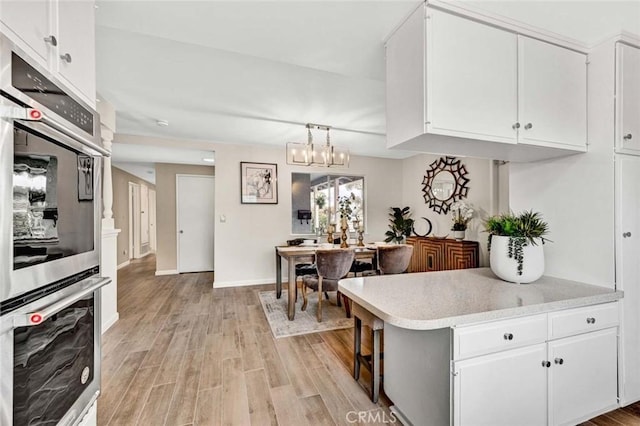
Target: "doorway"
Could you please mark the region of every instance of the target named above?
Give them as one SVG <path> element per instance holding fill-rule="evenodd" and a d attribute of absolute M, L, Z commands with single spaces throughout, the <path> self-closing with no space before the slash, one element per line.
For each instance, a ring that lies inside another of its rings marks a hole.
<path fill-rule="evenodd" d="M 179 273 L 209 271 L 214 271 L 214 203 L 215 180 L 214 176 L 176 174 L 176 212 L 177 268 Z"/>
<path fill-rule="evenodd" d="M 129 250 L 128 252 L 129 260 L 136 259 L 141 257 L 140 225 L 140 185 L 129 181 L 128 189 L 129 188 L 128 200 L 129 214 Z"/>

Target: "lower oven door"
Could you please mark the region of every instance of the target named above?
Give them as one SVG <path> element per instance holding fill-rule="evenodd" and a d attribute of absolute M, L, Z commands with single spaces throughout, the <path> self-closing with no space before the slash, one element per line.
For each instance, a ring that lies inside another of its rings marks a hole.
<path fill-rule="evenodd" d="M 0 361 L 0 381 L 2 400 L 0 408 L 0 424 L 5 425 L 73 425 L 78 423 L 99 394 L 100 382 L 100 288 L 110 282 L 110 278 L 92 277 L 45 297 L 0 317 L 0 346 L 2 350 Z"/>

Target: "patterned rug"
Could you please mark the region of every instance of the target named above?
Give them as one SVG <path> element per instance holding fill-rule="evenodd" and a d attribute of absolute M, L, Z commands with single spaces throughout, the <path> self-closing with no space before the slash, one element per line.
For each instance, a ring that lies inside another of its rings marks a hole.
<path fill-rule="evenodd" d="M 317 293 L 308 292 L 308 303 L 306 311 L 301 311 L 303 297 L 299 295 L 295 311 L 295 317 L 293 321 L 289 321 L 287 315 L 287 308 L 288 298 L 287 291 L 283 289 L 281 298 L 277 300 L 275 291 L 265 291 L 259 293 L 259 297 L 273 334 L 275 338 L 306 334 L 331 330 L 349 328 L 354 326 L 353 318 L 346 318 L 344 307 L 337 307 L 335 304 L 335 293 L 329 293 L 330 297 L 328 301 L 324 298 L 323 305 L 323 317 L 322 322 L 318 322 L 316 317 L 317 309 Z"/>

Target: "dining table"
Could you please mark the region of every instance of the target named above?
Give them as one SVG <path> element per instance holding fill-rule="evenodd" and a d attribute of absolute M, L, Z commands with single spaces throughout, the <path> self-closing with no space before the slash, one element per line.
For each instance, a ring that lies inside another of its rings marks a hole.
<path fill-rule="evenodd" d="M 330 248 L 340 248 L 339 243 L 331 246 L 312 244 L 314 245 L 282 246 L 275 246 L 276 272 L 276 297 L 281 299 L 282 291 L 282 259 L 287 260 L 288 266 L 288 309 L 287 311 L 289 320 L 293 320 L 295 316 L 296 288 L 296 265 L 303 263 L 314 263 L 316 250 Z M 375 260 L 377 252 L 375 246 L 368 245 L 364 246 L 350 246 L 355 252 L 355 258 L 359 260 L 370 259 L 375 264 Z"/>

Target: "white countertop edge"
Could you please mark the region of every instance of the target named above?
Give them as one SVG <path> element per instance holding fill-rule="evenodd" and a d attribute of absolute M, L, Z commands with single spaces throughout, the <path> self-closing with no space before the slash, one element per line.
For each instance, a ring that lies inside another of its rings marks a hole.
<path fill-rule="evenodd" d="M 573 298 L 558 301 L 505 309 L 427 320 L 394 317 L 378 309 L 345 288 L 339 285 L 340 292 L 348 297 L 373 314 L 387 323 L 401 328 L 415 330 L 432 330 L 453 327 L 468 324 L 486 322 L 495 320 L 512 318 L 537 314 L 616 301 L 623 298 L 623 292 L 619 291 L 589 296 Z"/>

